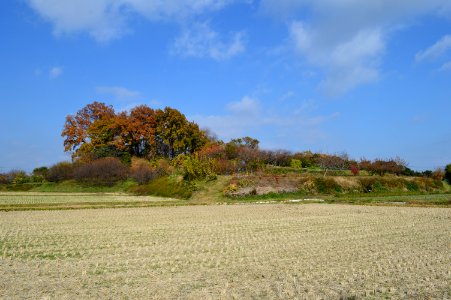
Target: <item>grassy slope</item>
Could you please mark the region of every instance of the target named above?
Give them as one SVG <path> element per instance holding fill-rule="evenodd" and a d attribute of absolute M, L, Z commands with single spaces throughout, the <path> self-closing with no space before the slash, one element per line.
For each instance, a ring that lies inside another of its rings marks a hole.
<path fill-rule="evenodd" d="M 377 193 L 333 195 L 312 195 L 298 192 L 248 196 L 242 197 L 224 197 L 223 191 L 230 181 L 231 176 L 218 176 L 218 180 L 208 181 L 199 181 L 194 184 L 195 188 L 192 197 L 186 200 L 148 196 L 132 196 L 124 194 L 133 182 L 124 182 L 111 187 L 97 187 L 81 186 L 71 181 L 58 184 L 45 184 L 28 192 L 0 192 L 0 210 L 43 210 L 66 209 L 124 207 L 172 206 L 177 205 L 206 205 L 222 203 L 230 204 L 268 202 L 307 203 L 318 201 L 310 199 L 318 199 L 326 203 L 342 203 L 380 205 L 405 205 L 428 206 L 451 206 L 451 189 L 449 185 L 444 183 L 444 192 L 435 194 L 425 194 L 409 192 L 397 193 Z M 296 202 L 290 202 L 293 200 L 301 200 Z"/>
<path fill-rule="evenodd" d="M 72 180 L 66 181 L 60 183 L 56 183 L 48 182 L 34 188 L 29 191 L 33 192 L 72 193 L 110 193 L 114 192 L 118 193 L 123 192 L 125 193 L 128 189 L 137 184 L 132 181 L 126 181 L 120 182 L 112 186 L 93 186 L 84 184 L 80 184 Z"/>
<path fill-rule="evenodd" d="M 230 176 L 219 176 L 216 180 L 204 182 L 197 182 L 196 186 L 196 190 L 193 195 L 189 201 L 190 204 L 199 204 L 203 205 L 226 202 L 228 199 L 223 194 L 224 187 L 227 185 L 230 179 Z"/>

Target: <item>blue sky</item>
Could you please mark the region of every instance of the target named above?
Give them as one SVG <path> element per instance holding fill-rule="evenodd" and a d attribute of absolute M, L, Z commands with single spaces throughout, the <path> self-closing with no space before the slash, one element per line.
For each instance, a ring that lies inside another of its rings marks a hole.
<path fill-rule="evenodd" d="M 94 101 L 102 101 L 112 105 L 118 112 L 142 103 L 157 108 L 169 106 L 179 109 L 190 119 L 211 130 L 227 142 L 231 138 L 249 135 L 260 140 L 262 148 L 298 151 L 309 150 L 328 153 L 346 152 L 353 158 L 388 158 L 398 156 L 407 160 L 411 168 L 421 170 L 441 167 L 451 162 L 451 2 L 447 0 L 260 0 L 170 0 L 166 1 L 148 0 L 7 0 L 0 3 L 0 172 L 16 169 L 31 170 L 36 167 L 70 159 L 63 151 L 61 132 L 65 117 Z"/>

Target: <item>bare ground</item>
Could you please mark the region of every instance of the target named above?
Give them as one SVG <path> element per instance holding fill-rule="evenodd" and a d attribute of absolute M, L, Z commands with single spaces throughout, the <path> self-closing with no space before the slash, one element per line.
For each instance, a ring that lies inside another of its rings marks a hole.
<path fill-rule="evenodd" d="M 59 211 L 32 211 L 0 212 L 0 298 L 54 298 L 151 298 L 166 299 L 181 298 L 196 299 L 203 298 L 224 299 L 263 298 L 334 299 L 350 297 L 362 298 L 451 299 L 451 208 L 383 207 L 310 204 L 306 205 L 226 205 Z"/>

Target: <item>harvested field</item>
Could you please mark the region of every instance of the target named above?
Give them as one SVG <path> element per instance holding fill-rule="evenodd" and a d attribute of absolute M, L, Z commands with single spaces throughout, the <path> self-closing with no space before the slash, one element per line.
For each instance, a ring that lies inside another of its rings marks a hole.
<path fill-rule="evenodd" d="M 161 205 L 173 203 L 177 203 L 177 199 L 168 198 L 153 196 L 135 196 L 126 194 L 112 193 L 55 193 L 11 192 L 0 192 L 0 210 L 17 210 L 40 209 L 57 209 L 80 208 L 99 208 L 110 207 L 133 206 L 146 206 Z"/>
<path fill-rule="evenodd" d="M 225 205 L 86 210 L 30 211 L 0 212 L 0 298 L 156 298 L 160 299 L 175 298 L 278 298 L 337 299 L 341 297 L 374 298 L 434 298 L 451 299 L 451 208 L 381 207 L 316 204 L 304 205 Z"/>

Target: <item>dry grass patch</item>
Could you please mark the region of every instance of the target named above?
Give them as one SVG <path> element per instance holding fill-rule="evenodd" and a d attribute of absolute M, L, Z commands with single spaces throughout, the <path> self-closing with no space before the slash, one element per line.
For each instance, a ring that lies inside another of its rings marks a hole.
<path fill-rule="evenodd" d="M 451 209 L 443 208 L 381 207 L 313 204 L 309 205 L 236 205 L 167 207 L 132 209 L 77 210 L 67 211 L 0 212 L 0 298 L 153 298 L 162 299 L 185 298 L 191 299 L 208 298 L 280 298 L 337 299 L 341 297 L 376 298 L 435 298 L 446 299 L 451 297 L 451 237 L 449 229 L 451 224 Z"/>

